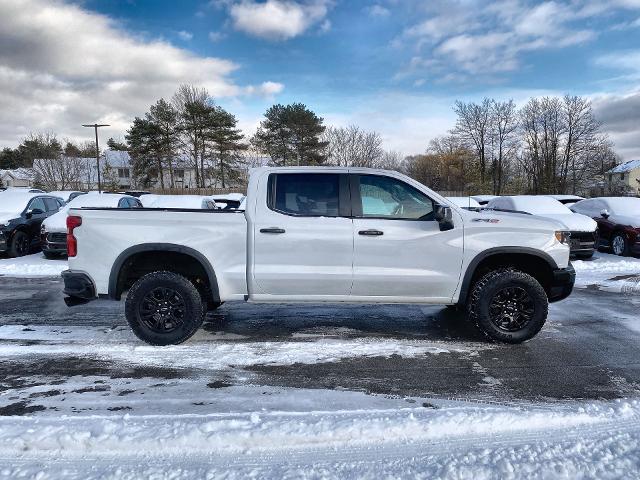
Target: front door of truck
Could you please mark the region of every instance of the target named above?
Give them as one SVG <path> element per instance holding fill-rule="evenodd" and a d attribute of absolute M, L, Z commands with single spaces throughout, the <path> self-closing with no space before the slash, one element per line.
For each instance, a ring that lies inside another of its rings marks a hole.
<path fill-rule="evenodd" d="M 435 203 L 428 195 L 400 179 L 385 175 L 352 174 L 351 179 L 351 195 L 353 199 L 354 263 L 354 276 L 352 296 L 390 297 L 396 301 L 401 297 L 430 301 L 435 303 L 448 302 L 454 294 L 458 284 L 463 256 L 463 230 L 460 222 L 451 230 L 441 232 L 439 224 L 435 219 Z"/>
<path fill-rule="evenodd" d="M 313 296 L 348 296 L 351 288 L 353 251 L 352 221 L 347 214 L 349 193 L 348 178 L 347 174 L 315 172 L 292 173 L 270 173 L 267 182 L 266 202 L 261 202 L 257 205 L 253 233 L 253 277 L 257 288 L 253 295 L 280 295 L 289 297 L 302 296 L 301 301 Z"/>

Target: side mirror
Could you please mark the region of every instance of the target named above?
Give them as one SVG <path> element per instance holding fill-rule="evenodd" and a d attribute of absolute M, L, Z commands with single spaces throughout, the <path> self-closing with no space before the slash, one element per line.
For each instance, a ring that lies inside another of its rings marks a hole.
<path fill-rule="evenodd" d="M 44 211 L 40 209 L 36 208 L 35 209 L 27 211 L 25 216 L 28 219 L 32 218 L 33 215 L 39 215 L 44 213 Z"/>
<path fill-rule="evenodd" d="M 453 217 L 452 209 L 448 206 L 441 205 L 437 205 L 435 209 L 435 218 L 439 225 L 441 231 L 445 231 L 450 230 L 454 228 Z"/>
<path fill-rule="evenodd" d="M 601 210 L 600 214 L 603 218 L 608 219 L 610 215 L 610 212 L 606 208 L 602 210 Z"/>

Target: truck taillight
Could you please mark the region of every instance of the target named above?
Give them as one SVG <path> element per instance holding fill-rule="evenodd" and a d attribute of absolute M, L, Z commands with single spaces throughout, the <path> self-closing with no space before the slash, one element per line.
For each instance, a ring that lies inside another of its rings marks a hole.
<path fill-rule="evenodd" d="M 77 254 L 77 241 L 73 233 L 74 229 L 82 224 L 82 218 L 78 216 L 68 216 L 66 221 L 67 227 L 67 253 L 68 257 L 75 257 Z"/>

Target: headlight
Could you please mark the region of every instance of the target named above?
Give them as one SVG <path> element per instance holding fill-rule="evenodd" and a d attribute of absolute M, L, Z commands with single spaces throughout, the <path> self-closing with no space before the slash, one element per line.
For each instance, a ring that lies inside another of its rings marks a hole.
<path fill-rule="evenodd" d="M 570 232 L 566 231 L 556 231 L 555 233 L 555 237 L 557 241 L 563 244 L 568 244 L 570 236 L 571 236 Z"/>

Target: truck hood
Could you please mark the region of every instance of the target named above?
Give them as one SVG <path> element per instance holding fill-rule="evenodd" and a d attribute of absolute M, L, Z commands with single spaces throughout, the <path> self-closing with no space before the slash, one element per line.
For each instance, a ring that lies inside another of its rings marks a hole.
<path fill-rule="evenodd" d="M 570 231 L 589 232 L 595 231 L 597 227 L 597 223 L 591 218 L 584 215 L 573 213 L 568 213 L 564 214 L 560 213 L 561 214 L 547 214 L 541 215 L 541 217 L 555 220 L 563 224 L 565 228 Z"/>
<path fill-rule="evenodd" d="M 505 227 L 517 229 L 529 229 L 554 231 L 559 230 L 566 230 L 567 228 L 564 224 L 554 219 L 521 213 L 496 211 L 490 210 L 482 210 L 478 212 L 462 210 L 467 222 L 482 224 L 488 226 L 492 225 L 503 228 Z"/>

